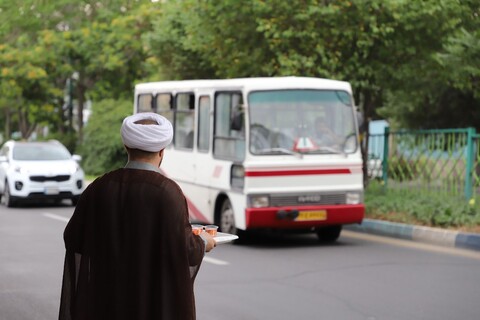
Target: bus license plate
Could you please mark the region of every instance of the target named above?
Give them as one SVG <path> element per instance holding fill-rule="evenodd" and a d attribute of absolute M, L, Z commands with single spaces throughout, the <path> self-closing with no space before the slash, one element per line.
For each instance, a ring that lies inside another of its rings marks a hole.
<path fill-rule="evenodd" d="M 307 221 L 322 220 L 326 220 L 327 218 L 327 214 L 326 210 L 318 210 L 316 211 L 300 211 L 298 216 L 296 219 L 296 221 Z"/>

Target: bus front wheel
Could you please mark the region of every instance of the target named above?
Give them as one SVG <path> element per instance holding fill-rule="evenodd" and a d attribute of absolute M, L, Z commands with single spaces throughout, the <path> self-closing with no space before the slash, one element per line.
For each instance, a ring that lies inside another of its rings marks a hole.
<path fill-rule="evenodd" d="M 221 207 L 220 215 L 219 220 L 219 227 L 220 231 L 226 233 L 235 234 L 237 233 L 237 229 L 236 229 L 234 212 L 231 203 L 227 198 L 223 203 Z"/>
<path fill-rule="evenodd" d="M 335 225 L 337 226 L 332 226 L 324 227 L 316 229 L 316 233 L 318 238 L 320 242 L 325 243 L 331 243 L 336 241 L 339 237 L 342 229 L 342 225 Z"/>

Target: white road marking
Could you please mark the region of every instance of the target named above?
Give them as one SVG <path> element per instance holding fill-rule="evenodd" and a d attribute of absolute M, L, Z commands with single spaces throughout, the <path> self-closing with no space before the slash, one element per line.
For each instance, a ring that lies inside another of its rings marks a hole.
<path fill-rule="evenodd" d="M 43 215 L 49 218 L 65 222 L 68 222 L 70 219 L 63 216 L 58 215 L 49 213 L 43 213 Z"/>
<path fill-rule="evenodd" d="M 387 243 L 392 245 L 411 248 L 453 255 L 467 257 L 476 259 L 480 259 L 480 253 L 476 251 L 466 249 L 458 248 L 446 247 L 430 244 L 413 241 L 387 237 L 344 230 L 342 232 L 342 236 L 376 242 Z"/>
<path fill-rule="evenodd" d="M 229 265 L 229 262 L 228 262 L 221 260 L 205 256 L 203 259 L 206 262 L 217 265 Z"/>

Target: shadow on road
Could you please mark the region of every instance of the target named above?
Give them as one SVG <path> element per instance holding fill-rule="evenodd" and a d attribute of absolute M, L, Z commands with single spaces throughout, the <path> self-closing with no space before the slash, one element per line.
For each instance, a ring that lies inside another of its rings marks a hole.
<path fill-rule="evenodd" d="M 314 233 L 292 233 L 284 232 L 262 231 L 251 231 L 247 232 L 243 232 L 239 235 L 239 239 L 234 242 L 233 245 L 272 249 L 279 248 L 277 249 L 299 247 L 337 247 L 345 245 L 338 241 L 326 243 L 319 241 L 317 235 Z"/>
<path fill-rule="evenodd" d="M 18 209 L 40 208 L 53 208 L 70 207 L 74 208 L 74 206 L 72 206 L 72 202 L 69 200 L 27 200 L 29 201 L 24 201 L 20 203 L 18 203 L 13 207 L 7 209 L 13 210 Z M 2 200 L 1 206 L 5 207 Z"/>

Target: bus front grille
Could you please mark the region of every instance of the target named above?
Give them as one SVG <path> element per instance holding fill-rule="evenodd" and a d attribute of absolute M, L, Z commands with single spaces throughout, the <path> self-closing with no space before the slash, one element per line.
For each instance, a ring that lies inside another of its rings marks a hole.
<path fill-rule="evenodd" d="M 340 193 L 320 193 L 298 194 L 294 194 L 270 195 L 270 205 L 275 207 L 288 206 L 297 206 L 301 205 L 305 206 L 310 205 L 327 205 L 342 204 L 346 204 L 346 192 Z"/>

